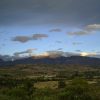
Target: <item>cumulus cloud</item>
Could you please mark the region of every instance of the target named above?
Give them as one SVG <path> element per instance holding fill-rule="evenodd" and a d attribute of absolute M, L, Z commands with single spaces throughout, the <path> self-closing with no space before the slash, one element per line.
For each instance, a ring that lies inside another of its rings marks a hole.
<path fill-rule="evenodd" d="M 23 43 L 27 42 L 31 40 L 38 40 L 43 38 L 47 38 L 49 36 L 46 34 L 33 34 L 33 36 L 17 36 L 12 38 L 12 41 L 17 41 Z"/>
<path fill-rule="evenodd" d="M 12 39 L 14 41 L 18 41 L 24 43 L 32 39 L 31 37 L 25 36 L 17 36 Z"/>
<path fill-rule="evenodd" d="M 70 35 L 78 35 L 76 36 L 83 35 L 87 35 L 92 33 L 96 31 L 100 31 L 100 24 L 91 24 L 86 26 L 82 29 L 81 30 L 81 31 L 68 32 L 67 34 Z"/>
<path fill-rule="evenodd" d="M 53 29 L 49 30 L 49 32 L 61 32 L 62 30 L 58 28 Z"/>

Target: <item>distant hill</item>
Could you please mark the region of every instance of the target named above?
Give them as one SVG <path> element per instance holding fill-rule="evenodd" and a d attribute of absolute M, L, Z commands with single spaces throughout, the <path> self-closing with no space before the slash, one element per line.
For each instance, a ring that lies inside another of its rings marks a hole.
<path fill-rule="evenodd" d="M 4 60 L 0 59 L 0 63 L 1 62 Z"/>
<path fill-rule="evenodd" d="M 33 57 L 24 58 L 13 61 L 2 61 L 4 60 L 0 59 L 0 66 L 16 65 L 19 64 L 34 64 L 38 63 L 39 65 L 39 63 L 48 64 L 68 64 L 72 65 L 70 64 L 75 65 L 85 65 L 97 67 L 100 66 L 100 58 L 85 57 L 79 56 L 64 57 L 60 56 L 62 57 L 51 58 L 49 57 L 37 58 L 37 59 Z"/>

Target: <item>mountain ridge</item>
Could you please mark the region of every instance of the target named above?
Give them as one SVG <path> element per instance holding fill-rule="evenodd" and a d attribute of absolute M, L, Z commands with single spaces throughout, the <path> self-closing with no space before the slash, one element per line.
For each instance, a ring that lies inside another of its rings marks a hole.
<path fill-rule="evenodd" d="M 72 65 L 70 64 L 75 65 L 79 65 L 77 64 L 82 65 L 96 66 L 100 66 L 100 58 L 87 57 L 79 56 L 73 56 L 67 57 L 59 56 L 61 57 L 51 58 L 50 57 L 38 58 L 30 57 L 18 59 L 13 61 L 2 61 L 4 60 L 0 59 L 0 64 L 1 68 L 3 66 L 15 65 L 22 64 L 22 65 L 25 64 L 38 64 L 36 63 L 40 64 L 42 63 L 45 64 L 68 64 Z"/>

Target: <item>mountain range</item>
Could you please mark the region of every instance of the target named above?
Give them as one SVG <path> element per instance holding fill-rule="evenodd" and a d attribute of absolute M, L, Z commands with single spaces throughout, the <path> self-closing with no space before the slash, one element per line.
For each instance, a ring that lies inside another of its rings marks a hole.
<path fill-rule="evenodd" d="M 12 61 L 5 61 L 1 59 L 0 60 L 0 67 L 7 66 L 11 66 L 20 64 L 24 65 L 22 64 L 38 64 L 36 63 L 40 64 L 42 63 L 43 64 L 61 64 L 76 65 L 82 65 L 80 66 L 84 65 L 96 67 L 99 67 L 100 65 L 100 58 L 87 57 L 79 56 L 72 56 L 68 57 L 58 56 L 60 57 L 50 58 L 52 57 L 47 57 L 37 58 L 31 57 L 23 58 Z"/>

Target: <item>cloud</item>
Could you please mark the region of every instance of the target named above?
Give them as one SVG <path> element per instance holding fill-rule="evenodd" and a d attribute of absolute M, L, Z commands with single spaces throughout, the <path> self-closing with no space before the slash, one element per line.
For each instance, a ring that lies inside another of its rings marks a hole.
<path fill-rule="evenodd" d="M 76 52 L 65 52 L 61 50 L 50 50 L 52 51 L 47 51 L 40 54 L 35 54 L 32 56 L 37 57 L 48 57 L 52 58 L 61 57 L 67 57 L 76 56 L 80 56 L 91 57 L 100 58 L 100 53 L 98 52 L 99 53 L 95 52 L 84 52 L 80 50 L 76 50 Z M 26 53 L 31 54 L 33 51 L 33 50 L 37 50 L 35 49 L 28 49 L 28 50 L 21 52 L 17 52 L 16 54 L 19 54 L 16 56 L 15 54 L 14 57 L 12 58 L 17 59 L 15 58 L 19 59 L 21 56 L 20 55 Z M 28 55 L 30 56 L 32 55 Z M 60 49 L 61 49 L 61 48 L 60 47 Z M 8 55 L 7 54 L 7 56 L 8 56 Z M 11 60 L 11 57 L 10 58 Z"/>
<path fill-rule="evenodd" d="M 34 34 L 32 38 L 34 40 L 42 39 L 43 38 L 47 38 L 49 36 L 46 34 Z"/>
<path fill-rule="evenodd" d="M 59 48 L 56 50 L 62 50 L 64 48 Z"/>
<path fill-rule="evenodd" d="M 89 32 L 82 30 L 82 31 L 70 32 L 66 33 L 69 35 L 79 35 L 77 36 L 81 35 L 85 35 L 89 34 Z"/>
<path fill-rule="evenodd" d="M 75 50 L 78 52 L 67 52 L 55 50 L 49 51 L 43 52 L 45 53 L 38 54 L 30 55 L 33 51 L 34 50 L 38 50 L 36 49 L 28 49 L 28 50 L 20 52 L 15 52 L 13 56 L 7 55 L 0 55 L 0 59 L 2 59 L 6 61 L 10 61 L 9 60 L 13 61 L 13 60 L 22 58 L 21 54 L 29 54 L 29 56 L 34 56 L 34 59 L 36 57 L 37 58 L 48 57 L 53 58 L 60 57 L 64 56 L 63 57 L 78 56 L 82 56 L 91 57 L 100 58 L 100 53 L 94 52 L 83 52 L 80 50 Z"/>
<path fill-rule="evenodd" d="M 17 24 L 18 26 L 21 25 L 38 25 L 36 24 L 41 25 L 39 24 L 43 25 L 43 24 L 47 25 L 48 23 L 51 24 L 56 25 L 60 24 L 65 25 L 63 24 L 71 25 L 69 24 L 75 25 L 84 24 L 93 23 L 95 22 L 100 23 L 100 19 L 99 17 L 93 18 L 93 16 L 99 16 L 100 14 L 100 10 L 99 12 L 100 6 L 100 0 L 8 0 L 1 0 L 0 3 L 0 26 L 10 25 L 14 25 Z M 63 21 L 60 21 L 61 20 Z"/>
<path fill-rule="evenodd" d="M 24 43 L 30 40 L 32 40 L 32 38 L 27 36 L 17 36 L 13 38 L 12 41 L 16 41 Z"/>
<path fill-rule="evenodd" d="M 44 54 L 47 56 L 52 57 L 50 58 L 62 57 L 60 56 L 66 57 L 75 56 L 79 56 L 80 54 L 79 53 L 71 52 L 66 52 L 59 50 L 53 50 L 51 51 L 47 51 L 41 55 L 42 56 L 44 56 Z"/>
<path fill-rule="evenodd" d="M 81 45 L 83 43 L 79 42 L 74 42 L 71 44 L 76 45 Z"/>
<path fill-rule="evenodd" d="M 82 52 L 81 51 L 80 56 L 85 56 L 94 57 L 100 55 L 94 52 Z"/>
<path fill-rule="evenodd" d="M 100 24 L 90 24 L 92 25 L 87 25 L 85 28 L 85 30 L 90 31 L 100 31 Z"/>
<path fill-rule="evenodd" d="M 49 30 L 49 32 L 61 32 L 63 30 L 56 28 L 54 29 Z"/>
<path fill-rule="evenodd" d="M 100 51 L 95 52 L 98 53 L 100 54 Z"/>
<path fill-rule="evenodd" d="M 46 51 L 46 53 L 47 53 L 49 57 L 55 58 L 56 57 L 63 56 L 64 52 L 62 51 Z"/>
<path fill-rule="evenodd" d="M 35 55 L 33 56 L 37 58 L 39 57 L 43 58 L 41 57 L 48 57 L 52 58 L 61 57 L 65 57 L 76 56 L 80 56 L 80 54 L 79 53 L 71 52 L 65 52 L 61 50 L 54 50 L 50 51 L 47 51 L 43 53 Z"/>
<path fill-rule="evenodd" d="M 64 52 L 64 56 L 66 57 L 75 56 L 79 56 L 81 54 L 74 52 Z"/>
<path fill-rule="evenodd" d="M 56 41 L 56 43 L 62 43 L 62 41 Z"/>
<path fill-rule="evenodd" d="M 76 52 L 68 52 L 60 51 L 54 50 L 56 51 L 50 51 L 44 52 L 47 54 L 45 55 L 49 55 L 48 56 L 53 58 L 62 56 L 66 57 L 75 56 L 82 56 L 93 57 L 100 58 L 100 53 L 92 52 L 83 52 L 80 50 L 79 50 Z"/>
<path fill-rule="evenodd" d="M 11 61 L 25 57 L 27 56 L 20 56 L 24 54 L 29 54 L 28 58 L 29 56 L 33 56 L 30 54 L 34 53 L 32 52 L 38 49 L 34 48 L 31 48 L 33 49 L 28 49 L 24 51 L 18 52 L 16 52 L 12 55 L 14 56 L 6 55 L 1 55 L 0 53 L 0 59 L 4 60 L 5 61 Z"/>
<path fill-rule="evenodd" d="M 67 34 L 70 35 L 75 35 L 79 36 L 82 35 L 86 35 L 91 34 L 96 31 L 100 31 L 100 24 L 89 24 L 91 25 L 87 25 L 82 29 L 81 30 L 81 31 L 68 32 Z"/>
<path fill-rule="evenodd" d="M 13 57 L 9 55 L 0 55 L 0 59 L 5 60 L 3 61 L 8 61 L 13 59 Z"/>
<path fill-rule="evenodd" d="M 31 40 L 38 40 L 43 38 L 47 38 L 49 36 L 46 34 L 33 34 L 33 36 L 17 36 L 12 38 L 12 41 L 17 41 L 23 43 L 27 42 Z"/>
<path fill-rule="evenodd" d="M 100 19 L 99 17 L 93 18 L 95 16 L 99 16 L 100 14 L 100 10 L 99 12 L 100 6 L 100 0 L 8 0 L 1 0 L 0 3 L 0 26 L 4 26 L 6 25 L 10 26 L 11 25 L 16 25 L 17 23 L 18 27 L 20 25 L 39 25 L 41 24 L 42 25 L 46 24 L 45 25 L 49 24 L 56 25 L 59 20 L 63 20 L 62 24 L 60 21 L 60 24 L 75 25 L 93 23 L 100 23 Z"/>
<path fill-rule="evenodd" d="M 16 57 L 20 57 L 21 54 L 27 54 L 31 55 L 33 51 L 34 50 L 38 50 L 34 48 L 35 49 L 29 49 L 25 51 L 19 52 L 15 52 L 14 55 Z"/>
<path fill-rule="evenodd" d="M 77 52 L 83 52 L 80 50 L 74 50 Z"/>

